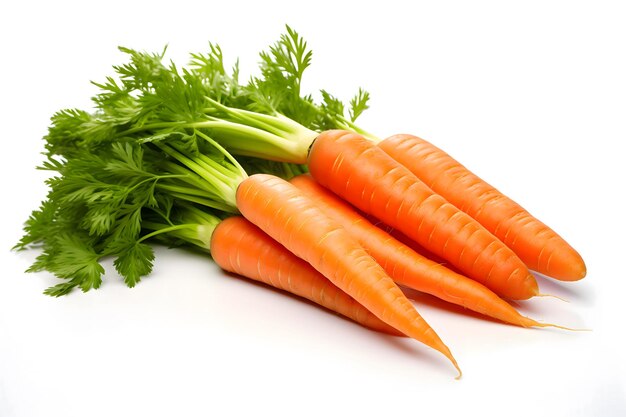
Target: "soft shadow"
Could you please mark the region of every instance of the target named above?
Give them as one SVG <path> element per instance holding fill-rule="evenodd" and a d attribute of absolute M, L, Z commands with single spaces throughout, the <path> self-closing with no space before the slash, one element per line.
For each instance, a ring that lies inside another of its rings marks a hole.
<path fill-rule="evenodd" d="M 382 338 L 377 339 L 393 348 L 394 350 L 399 351 L 406 355 L 407 360 L 412 361 L 419 360 L 419 369 L 428 368 L 439 374 L 446 373 L 454 379 L 457 375 L 457 371 L 449 360 L 443 355 L 435 350 L 428 347 L 412 339 L 390 336 L 381 334 Z"/>
<path fill-rule="evenodd" d="M 568 312 L 572 322 L 580 324 L 568 325 L 570 320 L 566 323 L 556 322 L 548 320 L 537 320 L 538 317 L 543 317 L 550 312 L 544 303 L 536 303 L 534 299 L 521 301 L 505 300 L 522 315 L 536 320 L 540 323 L 548 323 L 560 326 L 572 327 L 569 329 L 565 329 L 554 327 L 529 327 L 528 329 L 552 332 L 551 331 L 574 333 L 581 331 L 591 330 L 584 326 L 579 326 L 583 321 L 579 314 L 572 312 Z M 407 296 L 418 304 L 426 306 L 454 314 L 458 314 L 487 322 L 510 326 L 517 328 L 524 328 L 511 323 L 504 322 L 489 316 L 483 315 L 474 311 L 452 303 L 447 302 L 431 295 L 407 288 L 400 287 Z M 565 302 L 554 298 L 554 303 L 563 303 Z"/>
<path fill-rule="evenodd" d="M 248 285 L 253 285 L 259 288 L 286 296 L 299 302 L 307 304 L 312 307 L 325 314 L 331 315 L 340 319 L 352 326 L 356 326 L 360 329 L 368 332 L 376 341 L 388 346 L 397 351 L 407 356 L 407 360 L 420 360 L 420 367 L 429 367 L 438 373 L 445 372 L 450 373 L 452 377 L 456 376 L 456 372 L 452 364 L 441 354 L 431 349 L 408 337 L 393 335 L 371 329 L 361 325 L 346 317 L 307 299 L 291 293 L 287 291 L 276 288 L 268 284 L 225 271 L 222 273 L 229 278 L 244 282 Z"/>
<path fill-rule="evenodd" d="M 259 288 L 262 288 L 266 291 L 270 291 L 308 305 L 326 314 L 334 316 L 339 318 L 345 322 L 370 332 L 378 336 L 384 336 L 394 338 L 404 338 L 401 336 L 396 336 L 374 330 L 364 326 L 352 320 L 345 316 L 335 312 L 312 301 L 282 289 L 277 288 L 265 283 L 258 281 L 233 273 L 226 271 L 222 271 L 222 273 L 232 279 L 244 282 L 248 285 L 253 285 Z"/>

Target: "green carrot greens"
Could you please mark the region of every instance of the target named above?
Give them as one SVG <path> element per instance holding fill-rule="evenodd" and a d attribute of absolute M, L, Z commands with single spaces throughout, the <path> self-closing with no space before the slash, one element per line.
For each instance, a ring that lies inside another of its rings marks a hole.
<path fill-rule="evenodd" d="M 26 222 L 24 235 L 14 249 L 41 246 L 42 252 L 28 271 L 50 271 L 63 281 L 46 290 L 46 294 L 59 297 L 77 287 L 85 291 L 100 287 L 105 272 L 100 261 L 112 257 L 115 268 L 130 288 L 152 271 L 154 256 L 150 241 L 190 244 L 207 250 L 211 232 L 222 216 L 236 213 L 235 192 L 237 186 L 249 173 L 268 172 L 287 178 L 305 172 L 303 156 L 319 131 L 331 128 L 356 128 L 353 121 L 367 108 L 368 94 L 361 90 L 350 102 L 347 116 L 342 102 L 325 91 L 321 91 L 322 101 L 318 105 L 311 95 L 301 95 L 302 75 L 311 62 L 312 54 L 303 39 L 290 27 L 260 58 L 260 74 L 242 85 L 239 80 L 239 63 L 227 72 L 221 48 L 210 43 L 208 52 L 191 54 L 190 64 L 185 69 L 165 61 L 165 52 L 149 53 L 121 47 L 128 59 L 126 63 L 114 66 L 114 75 L 93 84 L 100 90 L 93 98 L 93 110 L 67 109 L 54 113 L 45 141 L 45 161 L 40 168 L 50 172 L 48 197 Z"/>

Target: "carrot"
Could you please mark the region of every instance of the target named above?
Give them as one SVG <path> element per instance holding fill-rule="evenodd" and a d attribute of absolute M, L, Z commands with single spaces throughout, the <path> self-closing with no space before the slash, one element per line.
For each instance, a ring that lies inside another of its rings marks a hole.
<path fill-rule="evenodd" d="M 442 265 L 423 256 L 371 223 L 348 204 L 315 182 L 311 176 L 305 174 L 294 177 L 289 181 L 317 203 L 324 213 L 342 225 L 357 240 L 397 283 L 416 290 L 427 293 L 446 301 L 511 324 L 527 327 L 542 327 L 551 326 L 523 316 L 510 305 L 480 283 L 452 271 Z"/>
<path fill-rule="evenodd" d="M 480 178 L 443 151 L 430 143 L 414 135 L 400 134 L 389 137 L 378 144 L 380 148 L 411 171 L 435 192 L 440 194 L 451 203 L 475 219 L 513 250 L 530 269 L 560 280 L 570 281 L 582 279 L 586 274 L 586 266 L 579 253 L 554 231 L 533 216 L 517 203 Z"/>
<path fill-rule="evenodd" d="M 383 321 L 405 334 L 433 348 L 447 357 L 461 374 L 460 368 L 448 348 L 415 309 L 413 305 L 385 272 L 344 228 L 324 214 L 312 200 L 286 181 L 274 176 L 263 174 L 256 174 L 243 181 L 238 187 L 236 196 L 238 208 L 245 217 L 300 258 L 305 260 L 337 286 L 355 299 Z"/>
<path fill-rule="evenodd" d="M 337 194 L 363 211 L 372 215 L 394 228 L 398 229 L 433 253 L 447 260 L 467 276 L 480 282 L 499 295 L 511 299 L 527 299 L 538 294 L 538 286 L 534 277 L 520 259 L 507 247 L 477 222 L 435 193 L 406 168 L 398 163 L 373 143 L 353 132 L 336 130 L 321 133 L 313 144 L 309 154 L 308 166 L 311 174 L 320 184 Z"/>
<path fill-rule="evenodd" d="M 446 260 L 423 247 L 400 231 L 389 226 L 372 216 L 362 212 L 356 211 L 361 215 L 362 215 L 372 224 L 408 247 L 421 256 L 429 259 L 439 264 L 443 265 L 447 268 L 455 272 L 460 273 L 457 269 Z"/>
<path fill-rule="evenodd" d="M 478 280 L 502 296 L 518 299 L 529 298 L 539 292 L 534 277 L 517 257 L 469 216 L 463 217 L 460 211 L 417 181 L 416 177 L 380 149 L 357 134 L 347 134 L 343 131 L 327 131 L 320 134 L 278 113 L 265 114 L 243 108 L 236 108 L 211 98 L 210 92 L 189 93 L 207 84 L 201 79 L 191 84 L 177 72 L 161 68 L 168 76 L 163 78 L 177 86 L 185 86 L 175 104 L 164 106 L 161 101 L 169 102 L 169 98 L 147 96 L 146 101 L 155 104 L 144 110 L 152 118 L 150 123 L 123 123 L 115 127 L 105 124 L 106 128 L 115 130 L 115 140 L 139 139 L 142 147 L 153 153 L 155 148 L 169 157 L 156 159 L 183 182 L 187 191 L 190 184 L 201 189 L 190 192 L 179 192 L 180 187 L 165 184 L 175 197 L 227 211 L 237 209 L 233 188 L 237 186 L 239 178 L 246 175 L 242 167 L 232 156 L 239 155 L 300 164 L 307 162 L 311 172 L 325 187 L 331 184 L 320 177 L 326 177 L 332 182 L 336 192 L 344 188 L 353 195 L 344 197 L 363 210 L 407 234 L 425 247 L 459 267 L 468 276 Z M 230 167 L 226 168 L 198 150 L 207 146 L 213 148 L 222 154 Z M 180 164 L 197 174 L 183 179 Z M 166 83 L 157 90 L 166 93 L 174 86 Z M 403 191 L 410 186 L 413 193 L 402 198 Z M 364 142 L 372 149 L 364 157 Z M 93 146 L 98 146 L 101 136 L 95 135 Z M 351 184 L 343 186 L 345 180 L 354 180 Z M 353 140 L 334 140 L 342 136 Z M 182 143 L 178 143 L 180 133 L 184 139 Z M 188 140 L 192 141 L 190 146 L 182 145 Z M 190 120 L 189 109 L 194 109 Z M 385 198 L 393 193 L 393 199 Z M 150 82 L 164 81 L 159 78 Z M 190 104 L 192 98 L 199 100 Z M 400 207 L 401 215 L 395 213 Z"/>
<path fill-rule="evenodd" d="M 210 242 L 210 252 L 215 262 L 223 269 L 269 285 L 307 299 L 317 304 L 346 317 L 368 328 L 396 336 L 405 336 L 399 331 L 383 322 L 304 261 L 294 255 L 240 215 L 224 219 L 214 230 Z"/>

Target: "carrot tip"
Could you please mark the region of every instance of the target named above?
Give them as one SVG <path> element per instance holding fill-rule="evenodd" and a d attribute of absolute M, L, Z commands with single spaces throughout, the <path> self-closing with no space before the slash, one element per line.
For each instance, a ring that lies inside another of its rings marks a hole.
<path fill-rule="evenodd" d="M 543 323 L 535 320 L 531 318 L 522 316 L 521 320 L 518 324 L 526 328 L 533 328 L 531 327 L 540 328 L 551 327 L 571 331 L 591 331 L 591 329 L 581 328 L 573 328 L 555 324 L 551 323 Z"/>
<path fill-rule="evenodd" d="M 561 301 L 569 303 L 570 302 L 566 299 L 562 297 L 557 296 L 552 294 L 538 293 L 534 295 L 538 297 L 546 297 L 555 298 Z"/>
<path fill-rule="evenodd" d="M 444 344 L 444 349 L 441 350 L 441 354 L 442 352 L 451 362 L 455 368 L 457 370 L 458 374 L 454 379 L 459 380 L 462 376 L 462 372 L 456 360 L 453 356 L 449 349 Z"/>
<path fill-rule="evenodd" d="M 578 332 L 579 331 L 592 331 L 592 329 L 582 328 L 573 328 L 554 324 L 548 323 L 541 323 L 537 322 L 536 327 L 552 327 L 565 330 Z"/>
<path fill-rule="evenodd" d="M 448 358 L 452 363 L 458 373 L 455 377 L 455 380 L 460 380 L 462 377 L 463 373 L 455 359 L 453 357 L 446 355 Z"/>

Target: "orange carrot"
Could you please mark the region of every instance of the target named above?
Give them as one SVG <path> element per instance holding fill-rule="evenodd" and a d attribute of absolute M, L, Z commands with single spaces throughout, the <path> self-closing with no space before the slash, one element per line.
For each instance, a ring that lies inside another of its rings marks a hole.
<path fill-rule="evenodd" d="M 398 229 L 427 249 L 447 260 L 467 276 L 480 282 L 502 297 L 513 299 L 526 299 L 538 294 L 538 287 L 534 277 L 520 259 L 507 247 L 477 222 L 435 193 L 406 168 L 398 163 L 377 146 L 356 133 L 338 130 L 321 133 L 313 144 L 310 152 L 308 165 L 311 175 L 321 184 L 365 212 L 372 215 L 394 228 Z"/>
<path fill-rule="evenodd" d="M 324 214 L 311 199 L 307 197 L 294 186 L 278 177 L 264 174 L 256 174 L 243 181 L 238 187 L 236 196 L 238 208 L 245 217 L 297 256 L 306 261 L 331 281 L 382 320 L 403 333 L 433 348 L 445 355 L 454 365 L 460 373 L 460 369 L 449 349 L 415 309 L 413 305 L 385 272 L 344 228 Z"/>
<path fill-rule="evenodd" d="M 392 327 L 383 322 L 304 261 L 294 255 L 240 215 L 223 220 L 214 230 L 211 238 L 210 247 L 211 254 L 216 263 L 223 269 L 305 298 L 317 304 L 346 317 L 370 329 L 398 336 L 405 336 Z"/>
<path fill-rule="evenodd" d="M 362 215 L 372 224 L 405 245 L 423 257 L 445 266 L 447 268 L 455 272 L 460 273 L 457 268 L 452 265 L 446 260 L 421 246 L 415 241 L 409 238 L 399 230 L 389 226 L 372 216 L 357 210 L 360 215 Z"/>
<path fill-rule="evenodd" d="M 582 279 L 586 274 L 586 266 L 580 255 L 563 239 L 555 232 L 519 205 L 470 171 L 446 153 L 425 140 L 412 135 L 399 134 L 386 139 L 378 144 L 380 148 L 411 171 L 435 192 L 440 194 L 455 206 L 475 219 L 513 250 L 529 268 L 556 279 L 569 281 Z"/>
<path fill-rule="evenodd" d="M 387 272 L 397 283 L 413 289 L 433 295 L 441 299 L 508 323 L 525 327 L 544 327 L 552 325 L 537 322 L 520 314 L 511 306 L 483 285 L 462 275 L 455 273 L 444 266 L 417 253 L 410 248 L 371 223 L 351 206 L 321 186 L 310 175 L 300 175 L 290 179 L 291 183 L 316 202 L 325 214 L 341 224 L 370 254 Z"/>

